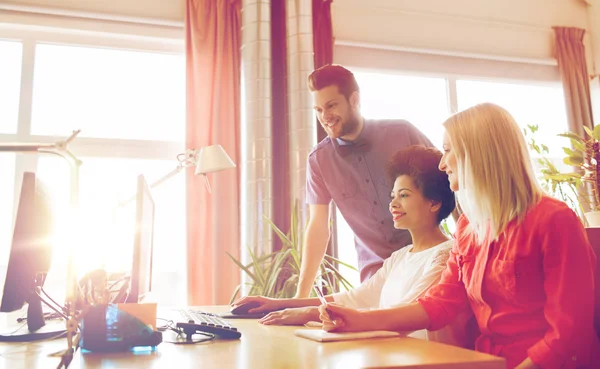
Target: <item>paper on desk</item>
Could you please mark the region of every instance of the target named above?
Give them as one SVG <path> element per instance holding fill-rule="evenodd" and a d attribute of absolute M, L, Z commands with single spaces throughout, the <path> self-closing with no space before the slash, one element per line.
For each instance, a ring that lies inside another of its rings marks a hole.
<path fill-rule="evenodd" d="M 133 316 L 138 319 L 145 324 L 152 327 L 153 330 L 156 330 L 157 307 L 157 303 L 124 303 L 122 304 L 117 304 L 117 308 Z"/>
<path fill-rule="evenodd" d="M 364 339 L 384 337 L 393 337 L 400 336 L 399 332 L 387 331 L 376 331 L 354 332 L 334 333 L 336 332 L 327 332 L 321 329 L 301 329 L 294 331 L 295 335 L 305 338 L 321 342 L 325 342 L 349 340 Z"/>

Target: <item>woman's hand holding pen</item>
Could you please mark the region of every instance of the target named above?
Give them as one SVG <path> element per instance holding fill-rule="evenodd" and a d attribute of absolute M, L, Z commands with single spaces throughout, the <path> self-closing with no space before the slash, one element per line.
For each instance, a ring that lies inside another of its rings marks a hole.
<path fill-rule="evenodd" d="M 355 309 L 347 308 L 335 303 L 327 303 L 319 306 L 320 318 L 323 323 L 323 330 L 327 331 L 344 332 L 354 332 L 371 330 L 369 328 L 368 321 L 363 318 L 364 312 Z"/>

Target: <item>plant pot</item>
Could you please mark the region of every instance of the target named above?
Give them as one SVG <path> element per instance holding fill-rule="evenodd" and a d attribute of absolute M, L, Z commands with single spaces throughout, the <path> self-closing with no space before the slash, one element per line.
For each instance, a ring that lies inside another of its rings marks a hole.
<path fill-rule="evenodd" d="M 590 211 L 592 212 L 587 212 L 584 214 L 586 219 L 588 223 L 588 227 L 595 228 L 596 228 L 600 227 L 600 211 Z"/>

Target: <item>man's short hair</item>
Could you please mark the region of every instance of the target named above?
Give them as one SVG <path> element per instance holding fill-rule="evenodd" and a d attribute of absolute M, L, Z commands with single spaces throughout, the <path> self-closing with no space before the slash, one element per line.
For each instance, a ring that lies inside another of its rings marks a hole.
<path fill-rule="evenodd" d="M 442 155 L 440 151 L 434 148 L 417 145 L 412 145 L 395 153 L 385 169 L 392 184 L 400 175 L 409 175 L 422 193 L 425 198 L 433 201 L 440 202 L 441 206 L 437 217 L 438 223 L 445 219 L 454 209 L 456 204 L 455 195 L 451 189 L 448 177 L 446 173 L 439 170 L 439 165 Z"/>
<path fill-rule="evenodd" d="M 308 87 L 311 92 L 317 91 L 332 85 L 337 86 L 340 93 L 344 95 L 348 101 L 353 92 L 359 92 L 359 87 L 353 73 L 349 70 L 339 65 L 332 64 L 328 64 L 317 69 L 310 74 L 308 78 Z"/>

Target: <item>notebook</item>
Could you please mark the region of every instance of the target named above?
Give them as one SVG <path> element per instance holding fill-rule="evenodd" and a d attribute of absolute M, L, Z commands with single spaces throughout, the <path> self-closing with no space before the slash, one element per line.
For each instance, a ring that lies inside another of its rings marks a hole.
<path fill-rule="evenodd" d="M 294 335 L 320 342 L 327 342 L 348 340 L 365 339 L 387 337 L 399 337 L 401 333 L 390 331 L 375 331 L 353 332 L 335 333 L 337 332 L 327 332 L 321 329 L 300 329 L 294 331 Z"/>

